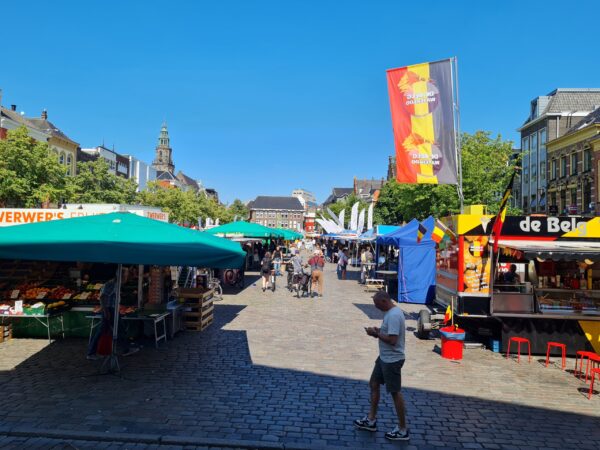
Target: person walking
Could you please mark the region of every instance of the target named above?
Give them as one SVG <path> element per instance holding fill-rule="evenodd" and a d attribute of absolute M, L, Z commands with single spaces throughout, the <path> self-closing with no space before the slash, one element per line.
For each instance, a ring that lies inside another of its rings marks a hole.
<path fill-rule="evenodd" d="M 270 252 L 266 252 L 261 262 L 262 289 L 264 293 L 265 292 L 269 283 L 269 281 L 271 270 L 271 265 L 272 261 Z"/>
<path fill-rule="evenodd" d="M 319 286 L 318 287 L 318 293 L 319 297 L 323 297 L 323 284 L 324 278 L 323 269 L 325 264 L 325 260 L 320 250 L 315 250 L 314 255 L 308 262 L 311 267 L 312 271 L 312 288 L 314 293 L 315 285 Z"/>
<path fill-rule="evenodd" d="M 348 261 L 348 253 L 347 249 L 344 248 L 344 249 L 340 251 L 338 258 L 337 269 L 338 279 L 343 280 L 347 279 L 346 278 L 346 274 Z"/>
<path fill-rule="evenodd" d="M 402 310 L 393 303 L 388 293 L 384 291 L 379 291 L 373 297 L 374 306 L 385 313 L 381 327 L 371 327 L 365 328 L 366 334 L 377 339 L 379 346 L 379 356 L 375 363 L 369 383 L 370 389 L 370 409 L 368 414 L 361 419 L 354 420 L 354 424 L 357 428 L 373 432 L 377 431 L 377 411 L 380 398 L 380 387 L 384 384 L 392 397 L 397 415 L 398 424 L 392 431 L 385 433 L 385 437 L 390 440 L 402 440 L 406 441 L 410 439 L 409 432 L 406 425 L 406 411 L 404 399 L 401 392 L 401 370 L 405 361 L 405 318 Z"/>
<path fill-rule="evenodd" d="M 273 254 L 274 270 L 275 268 L 276 275 L 280 276 L 281 274 L 280 270 L 282 259 L 282 252 L 280 246 L 277 246 Z"/>

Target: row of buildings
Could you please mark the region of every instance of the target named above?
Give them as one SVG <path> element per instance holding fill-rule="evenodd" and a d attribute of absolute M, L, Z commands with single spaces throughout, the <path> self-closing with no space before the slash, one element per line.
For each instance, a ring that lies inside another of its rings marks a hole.
<path fill-rule="evenodd" d="M 361 180 L 354 177 L 353 187 L 345 188 L 333 188 L 331 193 L 322 205 L 318 204 L 313 193 L 304 189 L 297 189 L 293 191 L 291 196 L 259 196 L 248 203 L 249 215 L 249 221 L 270 227 L 283 228 L 288 228 L 309 233 L 319 232 L 316 222 L 318 216 L 324 208 L 336 202 L 343 201 L 352 194 L 368 203 L 376 202 L 385 180 Z"/>
<path fill-rule="evenodd" d="M 544 96 L 535 97 L 531 102 L 528 117 L 519 129 L 521 140 L 521 162 L 522 168 L 520 185 L 515 190 L 515 197 L 525 213 L 574 214 L 595 214 L 599 209 L 596 204 L 600 199 L 598 192 L 600 186 L 598 178 L 600 155 L 600 88 L 576 89 L 559 88 Z"/>
<path fill-rule="evenodd" d="M 101 158 L 107 161 L 110 171 L 115 175 L 134 180 L 138 186 L 138 190 L 143 190 L 149 182 L 156 181 L 165 186 L 201 192 L 218 201 L 218 194 L 216 190 L 204 187 L 201 181 L 193 178 L 180 171 L 176 173 L 167 125 L 163 123 L 155 150 L 155 159 L 150 165 L 131 154 L 118 152 L 101 145 L 90 148 L 82 148 L 78 142 L 68 136 L 49 120 L 48 110 L 44 109 L 39 117 L 28 117 L 18 112 L 16 104 L 7 108 L 0 106 L 0 139 L 5 139 L 9 130 L 25 126 L 30 137 L 36 141 L 47 142 L 52 149 L 58 159 L 59 163 L 65 167 L 65 175 L 70 176 L 77 174 L 77 163 L 90 161 Z"/>

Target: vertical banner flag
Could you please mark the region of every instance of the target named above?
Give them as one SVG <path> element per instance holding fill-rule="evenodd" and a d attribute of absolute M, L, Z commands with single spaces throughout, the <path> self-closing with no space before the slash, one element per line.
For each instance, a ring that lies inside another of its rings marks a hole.
<path fill-rule="evenodd" d="M 417 243 L 420 243 L 427 232 L 427 230 L 420 222 L 417 231 Z"/>
<path fill-rule="evenodd" d="M 387 77 L 396 152 L 396 178 L 399 183 L 446 184 L 458 184 L 458 176 L 456 154 L 456 143 L 452 70 L 452 59 L 414 65 L 387 71 Z"/>

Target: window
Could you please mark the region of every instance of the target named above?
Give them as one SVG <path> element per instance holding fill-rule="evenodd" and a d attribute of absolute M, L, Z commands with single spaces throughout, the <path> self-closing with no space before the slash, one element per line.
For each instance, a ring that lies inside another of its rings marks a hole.
<path fill-rule="evenodd" d="M 545 160 L 546 154 L 546 145 L 547 135 L 546 128 L 543 128 L 543 129 L 539 131 L 539 148 L 540 158 L 544 158 Z"/>
<path fill-rule="evenodd" d="M 283 219 L 287 219 L 288 217 L 288 213 L 286 212 L 282 212 L 281 214 L 281 218 Z"/>
<path fill-rule="evenodd" d="M 539 174 L 540 180 L 545 180 L 546 178 L 546 161 L 541 161 L 539 165 Z"/>
<path fill-rule="evenodd" d="M 71 153 L 68 155 L 67 156 L 67 175 L 70 176 L 72 175 L 72 162 L 73 162 Z"/>
<path fill-rule="evenodd" d="M 556 159 L 552 159 L 551 162 L 550 174 L 550 178 L 551 180 L 555 180 L 558 176 L 558 167 Z"/>
<path fill-rule="evenodd" d="M 566 156 L 562 156 L 560 160 L 560 177 L 565 177 L 567 173 L 567 158 Z"/>
<path fill-rule="evenodd" d="M 570 205 L 575 206 L 577 206 L 577 190 L 576 188 L 572 188 L 570 194 L 570 201 L 571 201 Z"/>
<path fill-rule="evenodd" d="M 566 190 L 563 189 L 560 193 L 560 201 L 561 199 L 560 208 L 561 208 L 559 212 L 564 214 L 565 213 L 567 212 L 566 197 Z"/>
<path fill-rule="evenodd" d="M 593 155 L 591 150 L 590 148 L 586 148 L 583 152 L 583 166 L 584 164 L 583 170 L 586 171 L 590 171 L 592 167 L 592 159 Z"/>
<path fill-rule="evenodd" d="M 523 199 L 523 208 L 526 209 L 527 209 L 528 205 L 528 198 L 524 196 Z"/>
<path fill-rule="evenodd" d="M 570 175 L 576 175 L 578 171 L 578 156 L 577 152 L 575 152 L 570 155 Z"/>
<path fill-rule="evenodd" d="M 66 164 L 65 163 L 65 155 L 62 151 L 59 156 L 59 163 L 62 165 Z"/>
<path fill-rule="evenodd" d="M 537 175 L 537 165 L 533 163 L 532 162 L 531 170 L 531 174 L 532 182 L 535 182 Z"/>

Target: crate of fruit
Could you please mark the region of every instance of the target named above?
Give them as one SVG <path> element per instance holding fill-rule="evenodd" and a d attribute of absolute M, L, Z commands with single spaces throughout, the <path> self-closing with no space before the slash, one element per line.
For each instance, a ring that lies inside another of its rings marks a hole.
<path fill-rule="evenodd" d="M 37 302 L 37 303 L 23 307 L 23 313 L 26 315 L 44 315 L 46 312 L 46 305 L 42 302 Z"/>

